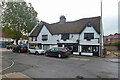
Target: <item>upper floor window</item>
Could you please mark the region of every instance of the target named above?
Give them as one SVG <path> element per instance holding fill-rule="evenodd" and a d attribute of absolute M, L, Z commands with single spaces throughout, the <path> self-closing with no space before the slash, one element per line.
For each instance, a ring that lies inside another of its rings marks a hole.
<path fill-rule="evenodd" d="M 48 35 L 42 35 L 42 40 L 44 41 L 48 40 Z"/>
<path fill-rule="evenodd" d="M 31 37 L 31 41 L 33 41 L 33 37 Z"/>
<path fill-rule="evenodd" d="M 94 33 L 84 33 L 84 39 L 94 39 Z"/>
<path fill-rule="evenodd" d="M 67 33 L 63 34 L 61 34 L 61 39 L 65 41 L 68 39 L 69 39 L 69 34 Z"/>

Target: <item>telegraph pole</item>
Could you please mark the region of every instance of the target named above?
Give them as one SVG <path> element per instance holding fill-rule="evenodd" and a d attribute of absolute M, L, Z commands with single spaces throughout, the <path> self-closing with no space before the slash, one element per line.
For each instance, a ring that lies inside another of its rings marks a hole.
<path fill-rule="evenodd" d="M 101 1 L 101 11 L 100 24 L 100 56 L 104 55 L 103 54 L 103 30 L 102 17 L 102 0 Z"/>

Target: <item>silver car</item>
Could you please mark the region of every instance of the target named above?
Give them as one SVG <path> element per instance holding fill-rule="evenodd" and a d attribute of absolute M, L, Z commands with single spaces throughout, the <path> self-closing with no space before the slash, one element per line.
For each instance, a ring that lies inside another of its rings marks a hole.
<path fill-rule="evenodd" d="M 28 53 L 35 53 L 36 55 L 40 54 L 44 54 L 45 52 L 45 51 L 37 47 L 33 47 L 28 49 Z"/>

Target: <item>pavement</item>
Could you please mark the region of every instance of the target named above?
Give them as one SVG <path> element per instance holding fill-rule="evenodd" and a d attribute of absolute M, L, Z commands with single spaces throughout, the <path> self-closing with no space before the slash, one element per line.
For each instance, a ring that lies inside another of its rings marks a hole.
<path fill-rule="evenodd" d="M 0 51 L 12 51 L 10 49 L 2 48 L 0 48 Z"/>
<path fill-rule="evenodd" d="M 24 73 L 18 72 L 12 72 L 14 73 L 10 73 L 2 75 L 3 78 L 29 78 L 31 77 L 27 77 L 29 76 L 22 74 Z M 31 79 L 31 80 L 32 80 L 33 79 Z"/>
<path fill-rule="evenodd" d="M 114 58 L 108 58 L 110 57 L 105 58 L 107 57 L 103 57 L 91 56 L 84 56 L 76 55 L 72 55 L 69 57 L 78 59 L 83 58 L 89 58 L 94 59 L 98 58 L 99 59 L 103 59 L 105 61 L 109 62 L 120 63 L 120 59 L 118 57 Z"/>

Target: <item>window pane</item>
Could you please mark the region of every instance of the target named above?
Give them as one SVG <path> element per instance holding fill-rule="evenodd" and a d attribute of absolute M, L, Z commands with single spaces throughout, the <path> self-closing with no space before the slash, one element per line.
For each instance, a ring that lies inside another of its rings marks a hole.
<path fill-rule="evenodd" d="M 91 39 L 94 39 L 94 33 L 84 33 L 84 39 L 89 39 L 87 38 Z"/>
<path fill-rule="evenodd" d="M 63 34 L 61 34 L 61 39 L 64 40 L 69 39 L 69 34 L 67 33 Z"/>
<path fill-rule="evenodd" d="M 92 46 L 82 46 L 82 52 L 92 52 Z"/>
<path fill-rule="evenodd" d="M 35 37 L 35 41 L 37 41 L 37 37 Z"/>
<path fill-rule="evenodd" d="M 87 33 L 84 34 L 84 39 L 87 39 Z"/>
<path fill-rule="evenodd" d="M 48 45 L 43 45 L 43 49 L 46 50 L 48 50 L 50 46 Z"/>
<path fill-rule="evenodd" d="M 47 40 L 48 39 L 48 35 L 42 35 L 42 40 Z"/>

